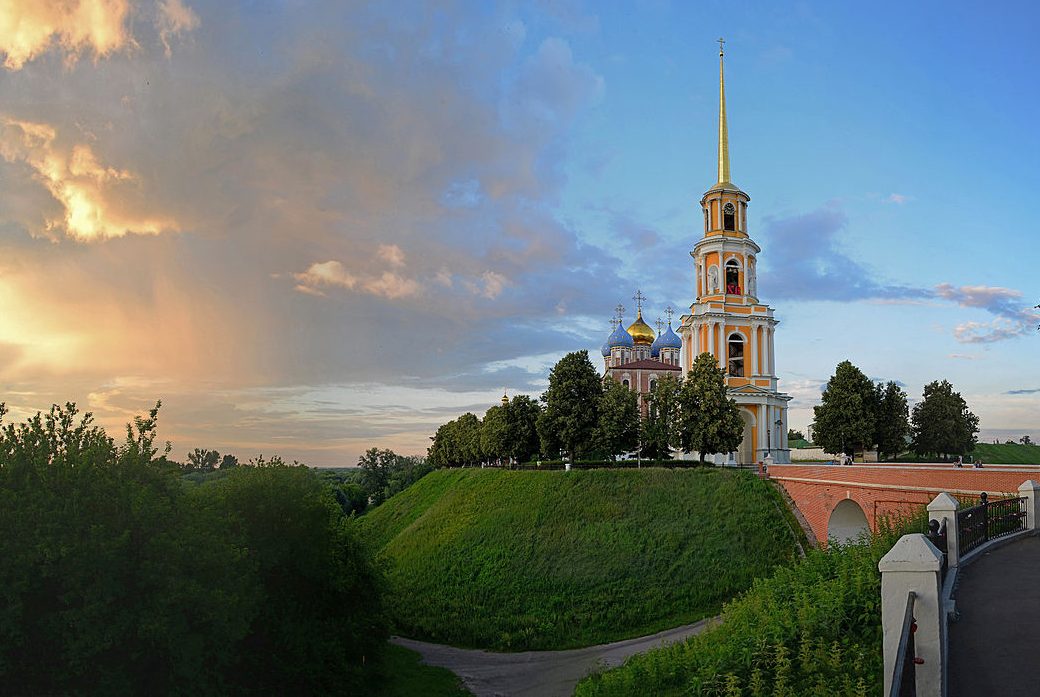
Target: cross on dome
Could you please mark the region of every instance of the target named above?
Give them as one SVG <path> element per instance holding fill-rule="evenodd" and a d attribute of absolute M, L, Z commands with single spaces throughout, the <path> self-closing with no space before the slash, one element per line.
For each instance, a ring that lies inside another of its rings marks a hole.
<path fill-rule="evenodd" d="M 632 299 L 637 302 L 637 309 L 641 315 L 642 303 L 648 298 L 640 292 L 642 291 L 637 289 L 635 294 Z"/>
<path fill-rule="evenodd" d="M 671 323 L 675 310 L 671 305 L 667 305 L 664 311 L 668 319 L 668 324 L 670 328 Z"/>
<path fill-rule="evenodd" d="M 615 308 L 615 320 L 617 324 L 621 323 L 625 313 L 626 309 L 621 303 L 618 303 Z"/>
<path fill-rule="evenodd" d="M 725 42 L 724 38 L 720 37 L 717 41 L 719 43 L 720 49 L 720 56 L 724 55 L 724 46 L 723 46 Z"/>
<path fill-rule="evenodd" d="M 661 318 L 662 317 L 658 317 L 655 322 L 655 325 L 657 329 L 658 334 L 661 334 L 663 327 L 664 324 Z"/>

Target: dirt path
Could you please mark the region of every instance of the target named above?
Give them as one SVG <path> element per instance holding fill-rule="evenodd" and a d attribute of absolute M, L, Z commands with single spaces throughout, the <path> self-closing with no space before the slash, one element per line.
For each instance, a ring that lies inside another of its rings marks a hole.
<path fill-rule="evenodd" d="M 558 651 L 533 651 L 517 653 L 502 653 L 458 648 L 397 637 L 392 637 L 391 642 L 420 653 L 425 663 L 451 670 L 461 677 L 467 688 L 478 697 L 571 697 L 578 681 L 598 668 L 618 666 L 630 656 L 698 634 L 713 620 L 707 619 L 696 623 L 671 629 L 648 636 L 578 649 Z"/>

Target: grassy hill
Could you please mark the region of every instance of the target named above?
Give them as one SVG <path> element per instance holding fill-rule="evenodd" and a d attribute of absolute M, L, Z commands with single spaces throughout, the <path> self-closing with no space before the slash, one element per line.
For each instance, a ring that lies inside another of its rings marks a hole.
<path fill-rule="evenodd" d="M 795 538 L 774 488 L 747 472 L 708 469 L 690 470 L 645 469 L 556 472 L 521 472 L 469 469 L 436 471 L 358 520 L 363 536 L 381 548 L 391 585 L 389 604 L 397 631 L 408 636 L 466 646 L 501 649 L 568 648 L 645 634 L 713 614 L 728 599 L 797 554 Z"/>
<path fill-rule="evenodd" d="M 981 459 L 984 464 L 1040 464 L 1040 446 L 1036 445 L 1014 444 L 993 444 L 979 443 L 972 454 L 965 461 L 972 461 L 977 458 Z"/>

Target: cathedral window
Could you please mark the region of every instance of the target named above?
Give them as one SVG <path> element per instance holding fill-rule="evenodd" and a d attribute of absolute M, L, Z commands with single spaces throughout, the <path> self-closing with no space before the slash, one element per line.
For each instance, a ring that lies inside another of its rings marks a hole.
<path fill-rule="evenodd" d="M 723 215 L 724 223 L 724 230 L 729 231 L 735 231 L 735 209 L 732 203 L 726 203 L 726 204 L 723 210 L 724 216 Z"/>
<path fill-rule="evenodd" d="M 739 267 L 738 262 L 734 259 L 727 261 L 725 266 L 726 272 L 726 293 L 738 295 L 741 294 L 739 282 Z"/>
<path fill-rule="evenodd" d="M 626 379 L 622 381 L 623 386 L 627 388 L 631 387 L 630 386 L 630 384 L 629 380 Z"/>
<path fill-rule="evenodd" d="M 744 338 L 740 333 L 735 333 L 729 336 L 728 345 L 728 372 L 731 377 L 744 377 Z"/>

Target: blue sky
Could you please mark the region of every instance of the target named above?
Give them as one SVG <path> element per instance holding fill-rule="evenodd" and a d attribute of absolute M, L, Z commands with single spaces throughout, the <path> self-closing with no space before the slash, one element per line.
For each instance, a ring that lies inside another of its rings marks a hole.
<path fill-rule="evenodd" d="M 1038 187 L 1036 14 L 1032 5 L 785 3 L 257 3 L 196 0 L 113 0 L 93 14 L 79 2 L 10 4 L 0 11 L 2 67 L 0 79 L 0 397 L 18 418 L 71 399 L 114 429 L 161 397 L 160 428 L 178 456 L 197 446 L 248 456 L 277 454 L 318 465 L 352 464 L 367 446 L 422 453 L 435 427 L 469 409 L 481 415 L 502 393 L 541 393 L 549 366 L 567 351 L 588 348 L 597 361 L 613 306 L 641 288 L 648 297 L 647 319 L 693 301 L 690 250 L 700 235 L 699 197 L 715 182 L 718 36 L 725 36 L 732 179 L 751 195 L 750 231 L 762 247 L 760 294 L 782 321 L 775 340 L 781 388 L 793 395 L 791 425 L 803 428 L 834 365 L 848 358 L 876 379 L 899 380 L 914 399 L 928 380 L 949 378 L 982 420 L 983 439 L 1040 435 L 1040 373 L 1035 366 L 1040 243 L 1030 194 Z"/>

